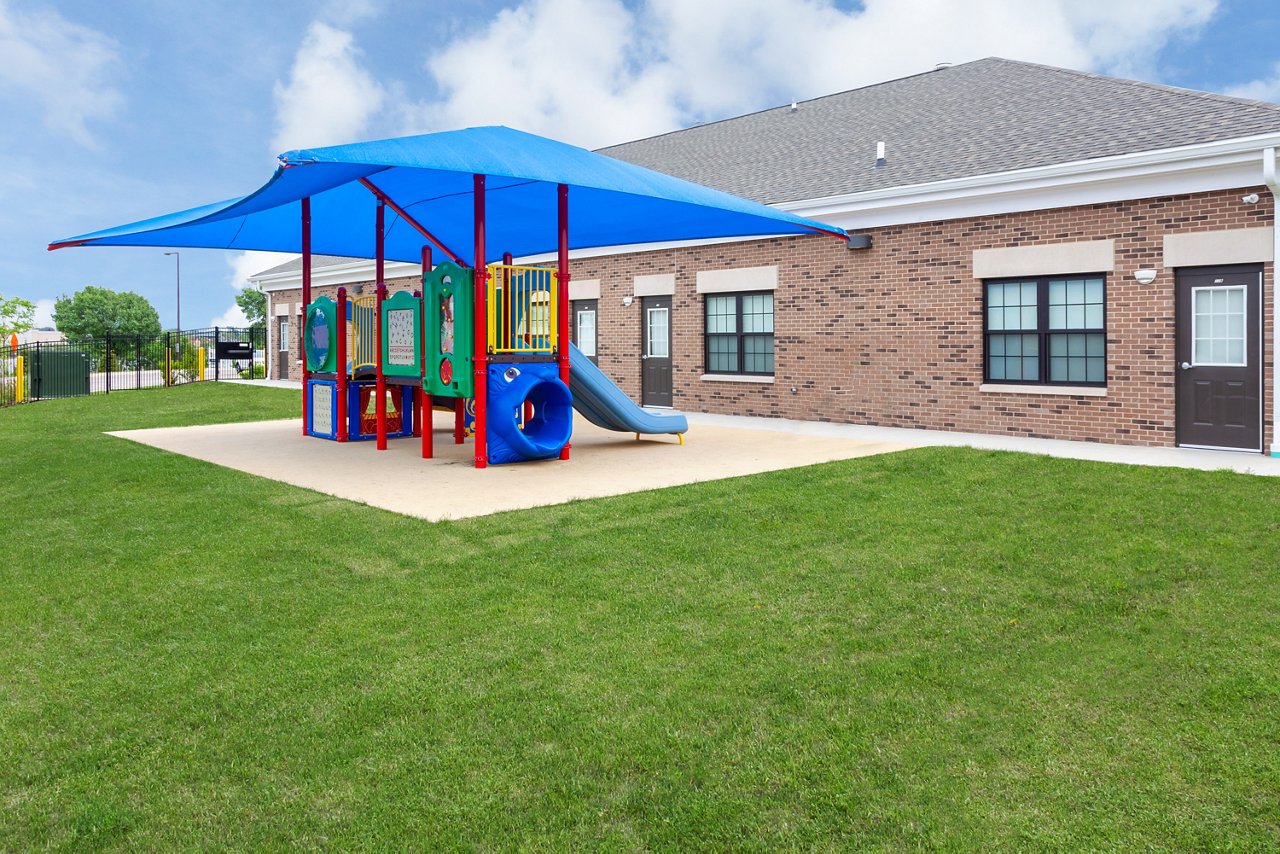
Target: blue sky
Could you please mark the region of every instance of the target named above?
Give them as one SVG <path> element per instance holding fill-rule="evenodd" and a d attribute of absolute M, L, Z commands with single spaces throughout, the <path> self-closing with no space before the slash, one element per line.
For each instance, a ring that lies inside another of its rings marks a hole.
<path fill-rule="evenodd" d="M 270 177 L 276 153 L 287 149 L 498 122 L 594 147 L 923 71 L 944 60 L 956 63 L 994 55 L 1280 101 L 1280 4 L 1257 0 L 879 0 L 860 3 L 820 0 L 648 0 L 530 0 L 523 2 L 392 3 L 381 0 L 334 2 L 36 2 L 0 0 L 0 148 L 7 163 L 0 180 L 0 291 L 38 301 L 45 321 L 53 298 L 90 284 L 142 293 L 157 307 L 166 326 L 174 323 L 174 259 L 155 249 L 91 248 L 45 251 L 55 239 L 247 193 Z M 183 326 L 234 321 L 234 289 L 246 275 L 280 260 L 266 255 L 182 249 Z"/>

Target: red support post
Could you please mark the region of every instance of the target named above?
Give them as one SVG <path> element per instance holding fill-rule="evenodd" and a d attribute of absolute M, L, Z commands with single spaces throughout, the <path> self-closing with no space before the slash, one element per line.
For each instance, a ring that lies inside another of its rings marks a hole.
<path fill-rule="evenodd" d="M 454 413 L 455 417 L 454 434 L 455 444 L 458 445 L 464 444 L 465 438 L 465 402 L 464 398 L 458 397 L 454 399 Z"/>
<path fill-rule="evenodd" d="M 422 437 L 422 403 L 425 390 L 421 383 L 412 387 L 413 437 Z M 418 302 L 418 310 L 420 321 L 423 315 L 422 308 L 422 290 L 414 290 L 413 295 Z M 420 364 L 420 374 L 425 360 L 425 349 Z M 420 327 L 425 330 L 425 325 Z"/>
<path fill-rule="evenodd" d="M 419 425 L 421 432 L 421 454 L 423 459 L 430 459 L 434 456 L 433 437 L 433 397 L 427 392 L 426 381 L 429 361 L 427 325 L 429 320 L 427 313 L 427 291 L 426 280 L 432 269 L 432 251 L 430 245 L 423 245 L 421 253 L 422 285 L 420 293 L 421 330 L 422 334 L 421 345 L 422 359 L 420 369 L 422 380 L 418 389 L 420 402 Z"/>
<path fill-rule="evenodd" d="M 570 278 L 568 250 L 568 185 L 559 183 L 557 197 L 557 225 L 558 247 L 557 256 L 558 278 L 558 342 L 560 378 L 567 387 L 570 383 L 571 364 L 569 345 L 569 282 Z M 567 442 L 560 452 L 560 459 L 569 460 L 571 444 Z"/>
<path fill-rule="evenodd" d="M 302 280 L 302 297 L 303 309 L 299 341 L 305 341 L 306 312 L 311 300 L 311 286 L 312 282 L 311 265 L 312 260 L 311 237 L 311 220 L 310 197 L 304 197 L 301 201 Z M 308 398 L 308 382 L 310 378 L 304 347 L 302 354 L 302 434 L 307 436 Z"/>
<path fill-rule="evenodd" d="M 347 292 L 345 287 L 339 287 L 337 291 L 337 339 L 335 343 L 337 376 L 336 387 L 337 400 L 336 405 L 337 418 L 336 431 L 336 441 L 347 442 L 349 438 L 347 410 L 348 381 L 347 348 L 348 333 L 347 320 Z"/>
<path fill-rule="evenodd" d="M 375 320 L 376 376 L 376 450 L 385 450 L 387 446 L 387 425 L 386 380 L 383 370 L 382 352 L 383 348 L 382 317 L 382 307 L 386 294 L 384 278 L 385 260 L 385 202 L 380 198 L 376 208 L 375 262 L 376 298 Z"/>
<path fill-rule="evenodd" d="M 474 339 L 475 459 L 475 468 L 487 468 L 487 324 L 488 313 L 487 300 L 487 260 L 485 238 L 486 217 L 485 206 L 486 177 L 482 174 L 473 174 L 474 260 L 474 314 L 475 332 Z"/>

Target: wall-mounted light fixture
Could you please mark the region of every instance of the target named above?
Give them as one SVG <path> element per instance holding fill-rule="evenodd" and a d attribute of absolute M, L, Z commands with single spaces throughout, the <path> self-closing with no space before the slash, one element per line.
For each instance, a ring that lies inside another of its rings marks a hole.
<path fill-rule="evenodd" d="M 632 305 L 634 301 L 634 296 L 628 295 L 623 297 L 622 302 L 623 306 L 627 306 L 628 307 Z"/>
<path fill-rule="evenodd" d="M 1255 193 L 1250 193 L 1241 197 L 1241 201 L 1246 204 L 1256 204 L 1259 202 L 1260 198 L 1259 194 Z"/>
<path fill-rule="evenodd" d="M 1153 269 L 1140 269 L 1133 272 L 1133 277 L 1139 284 L 1148 285 L 1152 283 L 1157 276 L 1157 271 Z"/>

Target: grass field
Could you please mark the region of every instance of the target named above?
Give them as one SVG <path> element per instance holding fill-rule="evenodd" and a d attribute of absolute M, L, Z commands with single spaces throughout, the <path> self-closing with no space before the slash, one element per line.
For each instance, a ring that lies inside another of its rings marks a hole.
<path fill-rule="evenodd" d="M 83 849 L 440 847 L 621 849 L 896 848 L 1270 849 L 1280 845 L 1280 482 L 1241 475 L 1138 468 L 957 449 L 923 450 L 454 523 L 427 524 L 104 436 L 101 430 L 281 417 L 296 412 L 296 392 L 210 385 L 42 403 L 0 411 L 0 505 L 6 556 L 0 567 L 0 849 Z"/>

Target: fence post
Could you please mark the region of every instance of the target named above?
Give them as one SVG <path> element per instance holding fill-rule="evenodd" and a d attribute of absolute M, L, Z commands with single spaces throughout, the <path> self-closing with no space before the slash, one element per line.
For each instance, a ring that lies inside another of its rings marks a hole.
<path fill-rule="evenodd" d="M 135 334 L 135 390 L 141 389 L 141 338 L 140 334 Z"/>
<path fill-rule="evenodd" d="M 105 334 L 105 372 L 106 376 L 105 387 L 105 392 L 109 395 L 111 382 L 111 344 L 110 333 Z"/>
<path fill-rule="evenodd" d="M 25 381 L 25 365 L 24 356 L 20 355 L 16 357 L 15 368 L 15 403 L 22 403 L 24 399 Z"/>
<path fill-rule="evenodd" d="M 41 356 L 42 346 L 41 341 L 36 341 L 36 359 L 35 368 L 32 378 L 32 392 L 31 397 L 34 399 L 39 399 L 41 395 L 41 374 L 43 370 L 43 360 Z"/>
<path fill-rule="evenodd" d="M 220 362 L 218 356 L 218 346 L 220 342 L 220 328 L 215 326 L 214 331 L 214 349 L 215 361 L 214 380 L 219 382 L 220 376 Z"/>
<path fill-rule="evenodd" d="M 200 347 L 198 350 L 198 381 L 202 382 L 205 380 L 206 370 L 206 359 L 207 353 L 206 348 Z"/>

